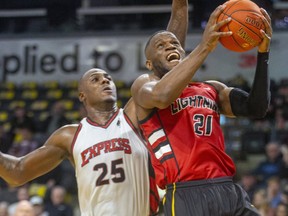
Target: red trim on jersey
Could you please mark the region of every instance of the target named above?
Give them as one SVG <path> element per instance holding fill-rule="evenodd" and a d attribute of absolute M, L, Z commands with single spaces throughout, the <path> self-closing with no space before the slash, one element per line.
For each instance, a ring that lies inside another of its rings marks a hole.
<path fill-rule="evenodd" d="M 88 117 L 86 119 L 87 122 L 92 125 L 96 127 L 106 128 L 105 129 L 112 123 L 114 119 L 115 119 L 119 112 L 119 109 L 117 109 L 117 110 L 105 125 L 101 125 L 95 122 Z"/>
<path fill-rule="evenodd" d="M 75 143 L 79 133 L 82 128 L 82 124 L 80 122 L 79 124 L 75 134 L 74 135 L 71 147 L 71 152 L 73 152 Z"/>
<path fill-rule="evenodd" d="M 139 131 L 134 125 L 128 116 L 125 112 L 123 109 L 123 111 L 124 117 L 127 122 L 135 133 L 139 138 L 141 141 L 142 139 L 144 144 L 144 142 L 143 137 L 141 135 Z"/>

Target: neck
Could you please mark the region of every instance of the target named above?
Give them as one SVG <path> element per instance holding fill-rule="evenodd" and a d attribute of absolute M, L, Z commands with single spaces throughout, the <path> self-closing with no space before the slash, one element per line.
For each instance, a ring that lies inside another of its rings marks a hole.
<path fill-rule="evenodd" d="M 114 114 L 117 110 L 118 109 L 117 106 L 114 106 L 114 108 L 113 106 L 111 110 L 95 110 L 92 112 L 99 114 L 109 114 L 113 113 Z"/>
<path fill-rule="evenodd" d="M 114 114 L 115 113 L 117 112 L 118 108 L 116 105 L 112 107 L 111 107 L 110 111 L 109 109 L 100 110 L 102 109 L 94 109 L 89 111 L 88 117 L 93 121 L 101 125 L 105 125 Z"/>

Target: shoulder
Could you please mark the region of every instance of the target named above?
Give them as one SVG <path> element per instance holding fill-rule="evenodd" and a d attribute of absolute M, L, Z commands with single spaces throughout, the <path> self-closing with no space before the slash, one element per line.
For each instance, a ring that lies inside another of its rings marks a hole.
<path fill-rule="evenodd" d="M 55 131 L 48 139 L 46 143 L 46 145 L 53 145 L 67 149 L 70 149 L 70 147 L 73 141 L 75 135 L 78 129 L 79 125 L 80 124 L 71 124 L 63 126 Z"/>
<path fill-rule="evenodd" d="M 55 131 L 56 134 L 64 136 L 69 136 L 73 135 L 74 136 L 79 126 L 79 124 L 70 124 L 63 126 L 59 128 L 59 129 Z"/>
<path fill-rule="evenodd" d="M 136 79 L 133 83 L 131 87 L 132 92 L 134 89 L 134 91 L 139 89 L 142 85 L 148 82 L 154 81 L 156 80 L 153 74 L 151 74 L 145 73 L 147 74 L 143 74 L 137 78 Z"/>

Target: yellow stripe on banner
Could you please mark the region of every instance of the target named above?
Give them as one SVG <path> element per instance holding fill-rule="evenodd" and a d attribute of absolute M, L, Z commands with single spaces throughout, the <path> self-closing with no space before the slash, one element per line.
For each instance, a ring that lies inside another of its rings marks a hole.
<path fill-rule="evenodd" d="M 177 184 L 173 183 L 173 187 L 172 200 L 172 216 L 175 216 L 175 197 L 174 197 L 176 189 L 176 185 Z"/>

